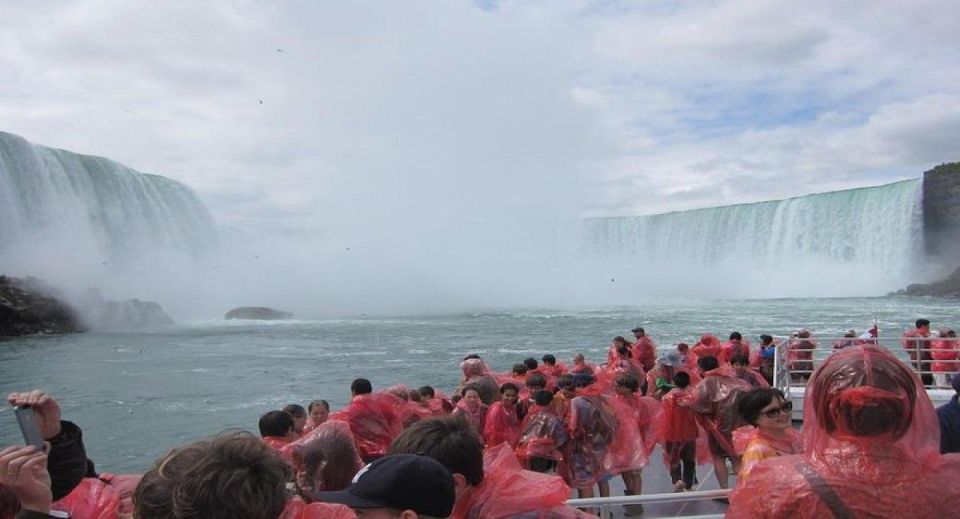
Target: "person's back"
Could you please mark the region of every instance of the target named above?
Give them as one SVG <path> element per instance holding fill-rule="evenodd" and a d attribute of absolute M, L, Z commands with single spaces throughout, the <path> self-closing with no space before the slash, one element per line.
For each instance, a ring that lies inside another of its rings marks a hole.
<path fill-rule="evenodd" d="M 950 483 L 960 478 L 960 456 L 940 456 L 936 417 L 931 403 L 915 374 L 885 349 L 871 346 L 844 349 L 828 358 L 816 373 L 807 388 L 804 413 L 805 454 L 779 457 L 763 461 L 754 468 L 748 480 L 732 494 L 728 517 L 739 518 L 797 517 L 801 518 L 838 517 L 861 518 L 902 517 L 955 517 L 960 505 L 960 488 Z"/>
<path fill-rule="evenodd" d="M 940 428 L 941 453 L 945 454 L 950 453 L 960 453 L 960 399 L 960 376 L 955 376 L 952 380 L 952 384 L 955 394 L 948 403 L 941 406 L 937 409 L 937 415 Z"/>

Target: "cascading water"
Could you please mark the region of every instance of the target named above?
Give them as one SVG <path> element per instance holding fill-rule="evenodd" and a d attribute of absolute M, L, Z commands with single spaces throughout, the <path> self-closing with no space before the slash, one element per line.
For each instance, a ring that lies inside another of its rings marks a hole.
<path fill-rule="evenodd" d="M 868 295 L 896 289 L 913 280 L 922 269 L 923 250 L 921 180 L 917 179 L 880 186 L 809 195 L 790 199 L 634 217 L 597 218 L 585 220 L 581 226 L 581 245 L 587 254 L 627 269 L 646 270 L 667 270 L 675 276 L 700 276 L 702 283 L 727 280 L 740 286 L 753 283 L 755 288 L 726 294 L 742 296 L 837 295 Z"/>
<path fill-rule="evenodd" d="M 160 253 L 171 253 L 195 257 L 215 248 L 218 240 L 213 218 L 190 188 L 161 176 L 143 174 L 104 158 L 82 155 L 32 144 L 18 136 L 0 132 L 0 253 L 15 251 L 21 259 L 34 250 L 37 254 L 59 254 L 62 260 L 79 260 L 78 256 L 93 256 L 98 263 L 124 263 Z"/>

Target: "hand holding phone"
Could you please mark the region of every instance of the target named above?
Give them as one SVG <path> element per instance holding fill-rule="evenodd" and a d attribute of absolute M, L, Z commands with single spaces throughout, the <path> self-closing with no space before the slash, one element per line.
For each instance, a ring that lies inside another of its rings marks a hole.
<path fill-rule="evenodd" d="M 26 445 L 32 445 L 40 451 L 44 451 L 44 441 L 37 424 L 33 409 L 28 406 L 18 406 L 14 408 L 16 417 L 20 427 Z"/>

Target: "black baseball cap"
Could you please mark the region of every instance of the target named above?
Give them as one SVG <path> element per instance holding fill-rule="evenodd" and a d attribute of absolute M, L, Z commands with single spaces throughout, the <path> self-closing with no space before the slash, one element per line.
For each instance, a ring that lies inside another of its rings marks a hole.
<path fill-rule="evenodd" d="M 367 465 L 358 472 L 347 489 L 333 492 L 321 492 L 314 495 L 317 501 L 343 504 L 355 509 L 376 508 L 392 508 L 404 510 L 412 510 L 419 514 L 438 517 L 448 517 L 452 512 L 455 501 L 455 493 L 452 475 L 444 465 L 430 457 L 414 454 L 397 454 L 383 457 Z"/>
<path fill-rule="evenodd" d="M 645 333 L 645 331 L 643 327 L 636 327 L 631 330 L 631 332 L 638 333 L 636 332 L 641 332 Z"/>

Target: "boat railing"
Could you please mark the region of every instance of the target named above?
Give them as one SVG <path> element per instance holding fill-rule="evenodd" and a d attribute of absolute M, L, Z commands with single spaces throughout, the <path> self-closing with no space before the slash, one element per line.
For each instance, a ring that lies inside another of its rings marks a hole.
<path fill-rule="evenodd" d="M 774 385 L 789 395 L 791 388 L 803 387 L 817 367 L 832 354 L 845 348 L 865 344 L 873 344 L 885 347 L 920 375 L 926 389 L 950 389 L 950 377 L 960 371 L 960 338 L 922 337 L 881 337 L 868 339 L 845 337 L 812 337 L 808 338 L 786 337 L 776 337 L 776 351 L 774 357 Z M 937 347 L 943 344 L 952 344 L 952 348 Z M 934 370 L 934 364 L 938 364 L 938 369 Z"/>
<path fill-rule="evenodd" d="M 725 499 L 729 497 L 731 490 L 727 489 L 718 489 L 714 490 L 700 490 L 694 491 L 603 497 L 569 499 L 566 503 L 567 505 L 582 508 L 597 508 L 601 510 L 600 517 L 609 517 L 608 512 L 613 512 L 609 509 L 622 507 L 628 505 L 643 505 Z M 722 518 L 724 514 L 709 514 L 707 515 L 677 516 L 670 517 L 682 517 L 688 519 Z"/>

